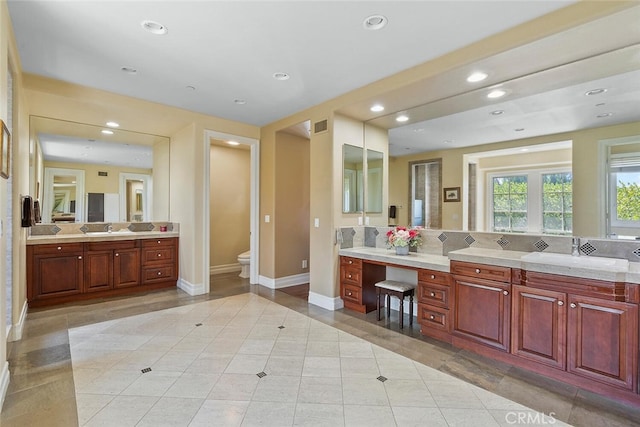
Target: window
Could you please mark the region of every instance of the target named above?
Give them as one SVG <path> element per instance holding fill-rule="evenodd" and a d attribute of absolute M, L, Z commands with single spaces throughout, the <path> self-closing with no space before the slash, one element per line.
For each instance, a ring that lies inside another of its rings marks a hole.
<path fill-rule="evenodd" d="M 631 234 L 632 235 L 637 235 L 639 231 L 633 229 L 640 229 L 640 153 L 611 154 L 609 165 L 609 201 L 610 223 L 611 233 L 621 235 Z"/>
<path fill-rule="evenodd" d="M 572 234 L 572 174 L 568 171 L 546 171 L 530 171 L 507 174 L 498 174 L 490 175 L 489 203 L 490 215 L 490 230 L 500 232 L 540 232 L 550 234 Z"/>

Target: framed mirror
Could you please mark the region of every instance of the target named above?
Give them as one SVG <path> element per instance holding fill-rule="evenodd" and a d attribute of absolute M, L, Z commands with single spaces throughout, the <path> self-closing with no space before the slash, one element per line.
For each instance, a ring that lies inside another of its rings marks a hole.
<path fill-rule="evenodd" d="M 169 157 L 170 138 L 161 136 L 36 116 L 30 116 L 30 192 L 36 200 L 41 200 L 43 222 L 116 222 L 169 221 Z M 62 189 L 64 184 L 70 190 L 67 204 Z M 75 187 L 71 187 L 71 180 L 75 181 Z"/>
<path fill-rule="evenodd" d="M 356 213 L 364 211 L 364 196 L 363 167 L 364 165 L 363 148 L 350 145 L 344 143 L 343 148 L 343 213 Z"/>
<path fill-rule="evenodd" d="M 366 149 L 367 156 L 366 159 L 367 163 L 366 200 L 366 213 L 382 213 L 383 209 L 383 189 L 384 153 L 374 150 Z"/>

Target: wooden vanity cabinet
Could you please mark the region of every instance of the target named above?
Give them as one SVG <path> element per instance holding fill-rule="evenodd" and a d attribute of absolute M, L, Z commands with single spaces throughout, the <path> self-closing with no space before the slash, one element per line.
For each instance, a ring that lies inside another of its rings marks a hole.
<path fill-rule="evenodd" d="M 27 299 L 29 307 L 38 307 L 95 298 L 112 296 L 176 286 L 178 271 L 178 237 L 173 237 L 154 239 L 140 239 L 92 241 L 73 243 L 27 245 Z"/>
<path fill-rule="evenodd" d="M 344 304 L 345 308 L 364 313 L 377 309 L 374 284 L 385 279 L 386 275 L 386 269 L 385 265 L 372 264 L 368 262 L 365 269 L 361 259 L 352 257 L 340 256 L 340 294 Z"/>
<path fill-rule="evenodd" d="M 82 243 L 68 243 L 64 244 L 48 244 L 27 246 L 27 272 L 29 285 L 27 289 L 27 300 L 45 304 L 49 300 L 61 297 L 68 297 L 80 294 L 83 290 L 84 278 L 84 252 Z"/>
<path fill-rule="evenodd" d="M 420 329 L 422 334 L 431 337 L 451 343 L 450 306 L 452 294 L 451 285 L 451 277 L 449 273 L 425 269 L 420 269 L 418 273 L 417 297 L 418 307 L 417 321 L 421 325 Z"/>
<path fill-rule="evenodd" d="M 90 242 L 86 243 L 85 292 L 93 292 L 118 288 L 136 286 L 140 284 L 140 273 L 141 269 L 139 240 L 128 240 L 126 241 L 118 241 Z"/>
<path fill-rule="evenodd" d="M 455 261 L 451 261 L 450 268 L 453 277 L 454 299 L 452 332 L 454 345 L 458 338 L 468 342 L 485 345 L 503 351 L 508 352 L 510 348 L 511 288 L 511 269 L 507 267 L 495 266 Z"/>

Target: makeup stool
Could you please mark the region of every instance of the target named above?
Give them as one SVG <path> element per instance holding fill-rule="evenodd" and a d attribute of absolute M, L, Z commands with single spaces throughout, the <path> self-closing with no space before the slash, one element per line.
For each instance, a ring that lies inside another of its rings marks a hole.
<path fill-rule="evenodd" d="M 381 312 L 380 297 L 384 295 L 387 308 L 387 318 L 390 318 L 390 295 L 399 298 L 399 324 L 401 330 L 403 327 L 403 316 L 404 318 L 403 306 L 404 298 L 408 295 L 410 304 L 409 309 L 409 321 L 411 326 L 413 323 L 413 301 L 416 285 L 393 280 L 386 280 L 375 283 L 377 303 L 377 320 L 381 321 Z"/>

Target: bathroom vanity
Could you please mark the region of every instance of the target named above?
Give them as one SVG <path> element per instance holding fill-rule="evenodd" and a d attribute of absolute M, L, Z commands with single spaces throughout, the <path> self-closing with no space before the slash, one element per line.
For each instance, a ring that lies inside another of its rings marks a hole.
<path fill-rule="evenodd" d="M 346 307 L 365 312 L 375 310 L 370 304 L 373 281 L 384 280 L 386 267 L 415 270 L 417 280 L 417 318 L 422 334 L 483 355 L 607 396 L 640 405 L 639 358 L 640 263 L 593 257 L 572 260 L 570 255 L 552 254 L 539 255 L 515 251 L 470 248 L 449 252 L 448 257 L 416 253 L 400 257 L 382 248 L 341 248 L 341 293 Z"/>
<path fill-rule="evenodd" d="M 178 258 L 179 238 L 177 232 L 151 232 L 78 234 L 32 237 L 27 240 L 27 300 L 29 307 L 40 307 L 82 300 L 141 292 L 176 286 L 178 275 Z"/>

